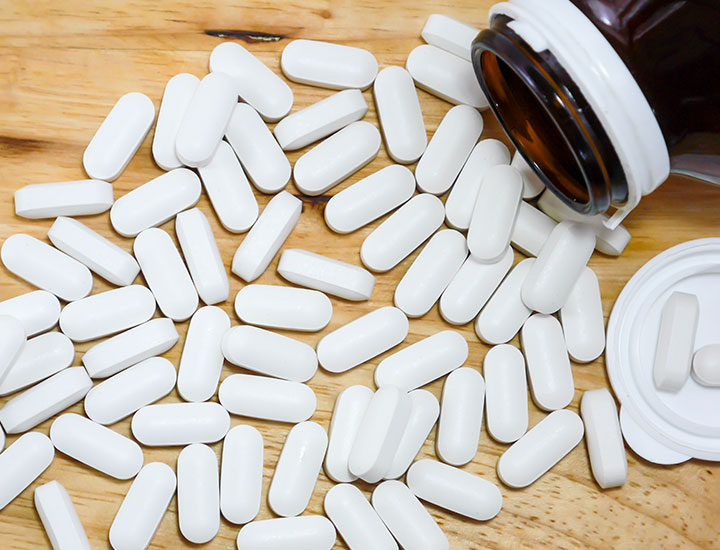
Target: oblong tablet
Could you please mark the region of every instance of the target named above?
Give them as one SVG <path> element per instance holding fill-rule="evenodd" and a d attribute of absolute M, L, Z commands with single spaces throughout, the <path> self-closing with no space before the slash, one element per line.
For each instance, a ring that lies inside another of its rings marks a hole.
<path fill-rule="evenodd" d="M 293 99 L 293 92 L 283 80 L 251 53 L 239 44 L 231 42 L 223 42 L 214 48 L 210 56 L 209 67 L 211 71 L 226 73 L 234 79 L 236 94 L 258 111 L 264 120 L 268 122 L 276 122 L 285 116 L 292 109 Z"/>
<path fill-rule="evenodd" d="M 529 486 L 543 475 L 573 449 L 582 440 L 584 429 L 583 422 L 577 414 L 567 409 L 561 409 L 553 412 L 544 418 L 502 454 L 497 463 L 497 473 L 502 482 L 511 487 L 518 488 Z"/>
<path fill-rule="evenodd" d="M 485 391 L 485 383 L 481 374 L 473 368 L 467 367 L 462 367 L 455 370 L 448 375 L 443 386 L 442 401 L 437 437 L 437 454 L 445 462 L 457 466 L 466 464 L 472 460 L 477 452 L 482 425 Z"/>
<path fill-rule="evenodd" d="M 349 300 L 354 301 L 363 301 L 370 299 L 375 283 L 375 277 L 365 269 L 354 265 L 307 251 L 298 249 L 287 249 L 282 253 L 277 269 L 279 274 L 290 282 Z"/>
<path fill-rule="evenodd" d="M 713 387 L 720 386 L 720 344 L 709 344 L 698 349 L 693 356 L 692 369 L 691 373 L 695 381 L 703 385 Z"/>
<path fill-rule="evenodd" d="M 594 271 L 586 266 L 581 273 L 565 303 L 560 310 L 559 316 L 562 324 L 565 341 L 569 355 L 575 362 L 591 362 L 598 358 L 604 350 L 605 344 L 605 334 L 602 301 L 598 279 Z"/>
<path fill-rule="evenodd" d="M 378 63 L 374 56 L 368 51 L 360 48 L 320 41 L 299 39 L 291 41 L 283 50 L 281 58 L 281 68 L 286 77 L 295 82 L 315 86 L 333 89 L 357 88 L 363 90 L 369 87 L 373 82 L 378 72 Z"/>
<path fill-rule="evenodd" d="M 266 285 L 252 284 L 244 287 L 239 291 L 235 299 L 234 306 L 236 312 L 241 321 L 248 324 L 271 328 L 313 332 L 322 330 L 329 322 L 332 316 L 333 310 L 332 304 L 327 296 L 319 291 L 274 285 Z"/>
<path fill-rule="evenodd" d="M 156 228 L 150 228 L 139 234 L 135 240 L 133 247 L 134 252 L 146 281 L 164 315 L 175 321 L 184 321 L 194 313 L 198 305 L 198 295 L 189 273 L 182 258 L 170 236 L 164 230 Z"/>
<path fill-rule="evenodd" d="M 61 330 L 70 338 L 77 342 L 84 342 L 122 331 L 148 321 L 155 313 L 155 299 L 150 291 L 142 285 L 132 285 L 103 292 L 72 302 L 63 308 L 59 321 Z"/>
<path fill-rule="evenodd" d="M 221 472 L 220 477 L 220 510 L 224 518 L 228 521 L 235 524 L 243 524 L 253 520 L 257 515 L 260 508 L 263 478 L 263 463 L 264 445 L 262 436 L 256 428 L 248 425 L 239 425 L 231 429 L 225 437 L 223 443 Z"/>
<path fill-rule="evenodd" d="M 466 361 L 469 349 L 466 341 L 460 333 L 450 330 L 446 330 L 434 334 L 399 351 L 383 360 L 376 368 L 374 377 L 376 384 L 380 387 L 384 385 L 393 385 L 408 391 L 415 389 L 441 377 L 459 367 Z"/>
<path fill-rule="evenodd" d="M 28 340 L 16 360 L 12 363 L 12 367 L 0 383 L 0 396 L 9 394 L 34 384 L 64 369 L 72 364 L 75 356 L 75 350 L 73 344 L 68 337 L 59 332 L 49 332 Z"/>
<path fill-rule="evenodd" d="M 27 339 L 21 322 L 15 318 L 7 315 L 0 315 L 0 384 L 14 368 L 14 364 L 21 355 L 26 346 Z"/>
<path fill-rule="evenodd" d="M 50 429 L 50 438 L 57 450 L 86 465 L 112 477 L 123 480 L 132 478 L 138 473 L 143 464 L 144 458 L 142 450 L 139 445 L 130 439 L 102 425 L 96 423 L 80 415 L 72 413 L 62 415 L 53 422 Z"/>
<path fill-rule="evenodd" d="M 45 290 L 36 290 L 0 302 L 0 315 L 7 315 L 14 317 L 20 321 L 28 338 L 45 331 L 55 326 L 59 319 L 61 308 L 58 298 L 53 294 Z"/>
<path fill-rule="evenodd" d="M 141 443 L 148 446 L 169 446 L 186 445 L 194 443 L 213 443 L 223 438 L 229 429 L 230 425 L 230 418 L 228 413 L 219 403 L 209 402 L 201 403 L 169 403 L 146 406 L 140 409 L 134 414 L 131 425 L 134 437 Z"/>
<path fill-rule="evenodd" d="M 373 90 L 379 120 L 388 154 L 396 162 L 403 164 L 408 164 L 416 161 L 421 157 L 427 145 L 427 137 L 423 117 L 414 83 L 410 74 L 403 67 L 392 66 L 384 69 L 378 73 L 373 86 Z"/>
<path fill-rule="evenodd" d="M 662 309 L 657 342 L 655 351 L 653 367 L 653 379 L 656 388 L 662 391 L 671 392 L 678 392 L 687 381 L 690 374 L 699 316 L 699 302 L 696 295 L 684 292 L 674 291 L 667 299 Z"/>
<path fill-rule="evenodd" d="M 324 369 L 331 372 L 344 372 L 363 363 L 401 343 L 407 336 L 409 329 L 408 319 L 402 311 L 393 307 L 384 307 L 358 318 L 326 335 L 317 343 L 317 353 L 319 362 Z"/>
<path fill-rule="evenodd" d="M 116 201 L 111 209 L 110 220 L 114 229 L 121 235 L 127 237 L 133 237 L 148 228 L 160 225 L 172 218 L 178 213 L 193 206 L 198 202 L 201 191 L 200 178 L 191 170 L 180 168 L 165 173 L 134 189 Z"/>
<path fill-rule="evenodd" d="M 332 523 L 325 516 L 313 515 L 299 517 L 279 518 L 252 522 L 244 526 L 237 535 L 237 550 L 296 550 L 301 547 L 316 550 L 331 550 L 336 541 L 336 533 Z"/>
<path fill-rule="evenodd" d="M 313 348 L 303 342 L 271 331 L 248 325 L 240 325 L 226 331 L 221 341 L 222 353 L 229 362 L 255 372 L 297 382 L 304 382 L 312 378 L 317 369 L 317 357 Z"/>
<path fill-rule="evenodd" d="M 196 76 L 186 73 L 181 73 L 170 78 L 166 85 L 159 110 L 152 146 L 152 153 L 156 164 L 165 170 L 180 168 L 183 164 L 176 155 L 175 146 L 178 130 L 200 81 Z"/>
<path fill-rule="evenodd" d="M 85 297 L 92 291 L 93 279 L 89 269 L 76 260 L 45 243 L 26 234 L 14 234 L 6 239 L 2 246 L 0 254 L 4 266 L 12 273 L 39 288 L 51 292 L 61 299 L 68 301 L 74 301 Z"/>
<path fill-rule="evenodd" d="M 314 414 L 317 403 L 316 395 L 310 387 L 302 383 L 260 376 L 240 374 L 235 374 L 224 379 L 219 388 L 218 397 L 221 404 L 232 414 L 282 422 L 297 423 L 308 419 Z"/>
<path fill-rule="evenodd" d="M 76 181 L 27 185 L 18 190 L 14 194 L 15 213 L 19 216 L 30 219 L 54 218 L 60 216 L 77 216 L 98 214 L 109 210 L 113 203 L 113 188 L 111 184 L 101 180 L 82 180 Z"/>
<path fill-rule="evenodd" d="M 58 550 L 91 550 L 89 541 L 71 500 L 65 488 L 56 481 L 52 481 L 34 489 L 34 504 L 53 549 Z"/>
<path fill-rule="evenodd" d="M 178 521 L 180 530 L 183 536 L 189 541 L 196 544 L 206 543 L 213 539 L 218 532 L 220 523 L 219 498 L 219 478 L 217 457 L 211 448 L 203 444 L 191 444 L 183 449 L 178 455 L 177 464 L 177 487 Z"/>
<path fill-rule="evenodd" d="M 430 194 L 420 194 L 412 198 L 367 236 L 361 247 L 360 254 L 363 263 L 370 269 L 377 272 L 389 271 L 409 255 L 436 231 L 444 221 L 444 207 L 440 199 Z"/>
<path fill-rule="evenodd" d="M 580 409 L 585 430 L 585 437 L 593 475 L 599 486 L 604 489 L 623 486 L 627 479 L 628 467 L 624 442 L 618 417 L 618 411 L 612 396 L 607 389 L 598 389 L 584 392 L 580 404 Z"/>
<path fill-rule="evenodd" d="M 335 482 L 352 482 L 358 478 L 349 471 L 348 464 L 349 458 L 358 430 L 373 394 L 371 389 L 361 385 L 354 385 L 346 388 L 338 394 L 333 411 L 329 429 L 329 441 L 325 459 L 325 473 Z"/>
<path fill-rule="evenodd" d="M 176 383 L 176 371 L 174 365 L 164 358 L 158 357 L 151 357 L 115 375 L 92 388 L 85 397 L 84 408 L 86 415 L 95 422 L 105 425 L 113 424 L 125 418 L 145 406 L 149 405 L 170 393 Z"/>
<path fill-rule="evenodd" d="M 527 256 L 533 256 L 537 257 L 556 225 L 555 221 L 538 209 L 524 201 L 521 200 L 511 238 L 511 242 L 512 246 Z"/>
<path fill-rule="evenodd" d="M 471 44 L 479 32 L 476 28 L 466 24 L 448 16 L 440 14 L 430 14 L 421 33 L 422 38 L 428 43 L 469 61 L 471 60 Z"/>
<path fill-rule="evenodd" d="M 13 500 L 48 468 L 54 459 L 54 448 L 49 438 L 40 432 L 31 432 L 21 436 L 3 452 L 0 455 L 0 511 Z"/>
<path fill-rule="evenodd" d="M 525 361 L 521 352 L 514 346 L 504 344 L 492 347 L 485 356 L 483 363 L 483 369 L 486 386 L 486 411 L 488 431 L 493 438 L 502 443 L 510 443 L 516 441 L 526 432 L 528 425 L 528 408 L 527 383 L 525 369 Z"/>
<path fill-rule="evenodd" d="M 545 185 L 535 171 L 529 165 L 523 156 L 516 150 L 512 159 L 511 166 L 516 169 L 521 173 L 523 180 L 523 199 L 529 200 L 534 198 L 541 194 L 545 189 Z"/>
<path fill-rule="evenodd" d="M 91 178 L 106 181 L 113 181 L 121 174 L 144 140 L 154 121 L 155 115 L 155 108 L 152 102 L 146 95 L 135 92 L 131 92 L 122 96 L 115 104 L 94 135 L 83 154 L 83 165 L 86 172 Z"/>

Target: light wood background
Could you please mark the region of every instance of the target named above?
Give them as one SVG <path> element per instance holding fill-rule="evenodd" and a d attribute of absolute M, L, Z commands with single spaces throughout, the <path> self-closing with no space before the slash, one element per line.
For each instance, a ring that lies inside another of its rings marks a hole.
<path fill-rule="evenodd" d="M 20 231 L 45 239 L 52 220 L 30 221 L 14 216 L 12 193 L 25 184 L 83 179 L 82 152 L 107 112 L 124 92 L 143 91 L 158 107 L 166 81 L 179 72 L 205 75 L 210 51 L 224 39 L 238 40 L 278 73 L 281 49 L 294 37 L 327 40 L 367 48 L 376 55 L 381 67 L 404 64 L 410 50 L 421 43 L 420 32 L 429 13 L 446 13 L 482 28 L 492 0 L 447 2 L 299 1 L 292 2 L 172 0 L 87 1 L 3 0 L 0 9 L 0 241 Z M 431 506 L 427 507 L 450 539 L 452 548 L 649 548 L 720 548 L 720 466 L 699 460 L 675 467 L 652 466 L 629 451 L 629 478 L 625 487 L 601 492 L 592 478 L 584 442 L 542 479 L 527 489 L 512 490 L 500 485 L 505 502 L 499 516 L 486 523 L 473 522 Z M 627 279 L 650 258 L 670 246 L 691 239 L 718 235 L 717 214 L 720 210 L 720 191 L 698 183 L 679 180 L 669 182 L 642 203 L 625 223 L 634 237 L 621 259 L 595 255 L 590 262 L 600 278 L 606 317 Z M 0 549 L 50 548 L 32 501 L 34 487 L 55 479 L 67 487 L 94 548 L 109 548 L 106 534 L 130 482 L 105 477 L 58 453 L 52 466 L 0 514 Z M 359 265 L 360 243 L 377 223 L 345 237 L 331 233 L 323 222 L 323 208 L 329 196 L 303 198 L 303 216 L 284 247 L 301 247 Z M 390 272 L 379 276 L 371 301 L 357 304 L 335 299 L 331 324 L 321 333 L 292 335 L 312 345 L 328 332 L 377 307 L 391 304 L 395 286 L 416 254 Z M 386 355 L 340 376 L 319 371 L 310 384 L 319 398 L 314 419 L 327 429 L 336 395 L 349 384 L 371 385 L 374 366 Z M 114 186 L 116 198 L 161 173 L 151 160 L 151 135 Z M 289 425 L 252 420 L 265 437 L 264 498 Z M 491 440 L 484 429 L 476 458 L 465 468 L 496 483 L 495 462 L 506 447 Z M 602 359 L 585 366 L 573 365 L 577 395 L 570 408 L 576 410 L 582 391 L 609 386 Z M 179 533 L 174 498 L 150 548 L 192 548 Z M 228 270 L 234 250 L 244 237 L 224 232 L 204 195 L 198 206 L 209 216 Z M 447 327 L 435 308 L 421 320 L 412 320 L 407 345 Z M 451 105 L 419 91 L 429 136 Z M 293 84 L 295 111 L 333 93 L 327 90 Z M 81 220 L 130 251 L 132 242 L 113 233 L 107 213 Z M 479 342 L 470 325 L 459 328 L 470 344 L 469 365 L 479 369 L 488 347 Z M 6 299 L 32 289 L 3 269 L 0 275 L 0 299 Z M 233 549 L 238 527 L 223 521 L 218 535 L 206 548 Z M 323 497 L 332 484 L 322 472 L 307 513 L 321 514 Z M 174 468 L 179 448 L 145 449 L 145 461 L 164 461 Z M 330 192 L 328 196 L 389 163 L 384 149 L 375 161 Z M 485 113 L 485 136 L 505 139 L 491 114 Z M 237 324 L 231 301 L 243 283 L 231 275 L 231 300 L 222 305 Z M 181 323 L 181 340 L 166 356 L 177 366 L 187 323 Z M 282 283 L 275 271 L 277 258 L 258 283 Z M 434 457 L 434 431 L 420 455 Z M 366 120 L 377 123 L 370 91 L 364 93 L 371 107 Z M 131 435 L 127 420 L 112 427 L 124 435 Z M 545 415 L 531 405 L 531 426 Z M 76 366 L 89 345 L 76 346 Z M 264 499 L 259 519 L 272 517 Z M 95 277 L 95 293 L 109 288 Z M 439 398 L 441 381 L 428 386 Z M 222 378 L 239 370 L 225 365 Z M 51 420 L 36 428 L 47 434 Z M 163 401 L 179 401 L 176 391 Z M 233 426 L 249 421 L 233 416 Z M 257 194 L 262 208 L 269 197 Z M 82 403 L 69 409 L 82 414 Z M 293 163 L 303 151 L 290 154 Z M 362 489 L 369 495 L 372 487 L 363 484 Z M 173 221 L 163 227 L 173 233 Z M 212 445 L 219 456 L 221 444 Z"/>

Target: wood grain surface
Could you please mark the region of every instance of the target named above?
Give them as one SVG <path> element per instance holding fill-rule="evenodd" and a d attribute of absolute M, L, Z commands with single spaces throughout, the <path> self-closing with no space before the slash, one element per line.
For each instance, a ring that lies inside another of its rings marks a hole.
<path fill-rule="evenodd" d="M 166 81 L 180 71 L 204 76 L 211 49 L 223 40 L 238 40 L 279 74 L 280 51 L 294 38 L 321 39 L 366 48 L 375 54 L 381 67 L 404 64 L 410 50 L 421 43 L 420 32 L 429 13 L 446 13 L 482 28 L 492 0 L 444 2 L 302 1 L 283 2 L 178 0 L 172 1 L 3 0 L 0 9 L 0 240 L 21 231 L 45 240 L 52 220 L 30 221 L 14 216 L 12 193 L 26 184 L 83 179 L 82 153 L 97 127 L 120 95 L 130 91 L 144 92 L 158 107 Z M 673 468 L 651 465 L 628 450 L 629 478 L 624 488 L 601 491 L 592 479 L 584 442 L 542 479 L 525 490 L 512 490 L 500 484 L 505 504 L 496 519 L 480 524 L 428 505 L 454 548 L 560 548 L 720 548 L 720 465 L 696 460 Z M 624 284 L 640 266 L 662 250 L 687 240 L 718 235 L 717 214 L 720 210 L 720 191 L 698 183 L 675 179 L 644 200 L 625 223 L 634 237 L 622 258 L 595 255 L 589 264 L 599 274 L 606 318 Z M 55 479 L 67 488 L 94 548 L 108 548 L 108 529 L 131 482 L 110 479 L 58 453 L 51 467 L 0 514 L 0 549 L 50 548 L 33 504 L 33 489 Z M 379 222 L 344 237 L 332 233 L 323 222 L 323 209 L 328 197 L 390 162 L 383 149 L 375 161 L 322 197 L 303 197 L 303 214 L 284 248 L 300 247 L 359 265 L 359 245 Z M 358 304 L 332 298 L 334 313 L 330 326 L 317 334 L 292 334 L 313 346 L 326 333 L 369 311 L 391 304 L 394 288 L 414 258 L 414 254 L 389 273 L 380 275 L 371 300 Z M 372 383 L 373 368 L 386 354 L 341 376 L 319 371 L 310 383 L 319 400 L 314 419 L 327 429 L 336 395 L 347 385 Z M 232 425 L 248 423 L 258 427 L 265 440 L 265 471 L 260 519 L 273 517 L 266 504 L 267 489 L 289 425 L 232 417 Z M 114 186 L 116 199 L 162 172 L 150 157 L 151 134 Z M 506 447 L 491 440 L 484 428 L 477 456 L 465 469 L 499 484 L 495 471 L 496 460 Z M 602 358 L 591 365 L 573 365 L 576 388 L 573 411 L 584 390 L 609 387 Z M 150 548 L 192 548 L 179 533 L 174 498 Z M 244 237 L 223 231 L 205 195 L 198 205 L 209 217 L 228 269 L 234 251 Z M 405 346 L 448 327 L 435 308 L 422 319 L 412 320 Z M 419 91 L 428 134 L 432 134 L 450 104 Z M 129 251 L 133 242 L 112 232 L 107 213 L 81 220 Z M 333 93 L 328 90 L 293 84 L 295 111 Z M 30 286 L 2 269 L 0 276 L 0 300 L 32 290 Z M 480 369 L 486 350 L 469 325 L 459 328 L 471 346 L 468 365 Z M 238 528 L 223 520 L 218 536 L 204 548 L 233 549 Z M 306 514 L 323 514 L 322 500 L 332 484 L 322 472 Z M 145 449 L 145 461 L 164 461 L 174 468 L 179 448 Z M 506 140 L 491 114 L 485 113 L 485 136 Z M 222 306 L 237 324 L 231 301 L 244 283 L 231 275 L 231 299 Z M 177 366 L 188 323 L 180 323 L 181 340 L 166 356 Z M 257 283 L 283 284 L 276 272 L 277 258 Z M 420 454 L 434 458 L 434 431 Z M 365 119 L 377 124 L 370 90 L 364 93 L 371 109 Z M 128 420 L 112 427 L 120 433 L 130 436 Z M 531 405 L 531 426 L 545 416 Z M 76 366 L 89 344 L 76 345 Z M 109 287 L 96 276 L 94 293 Z M 439 398 L 442 381 L 427 386 Z M 240 370 L 225 364 L 222 378 Z M 47 434 L 51 419 L 36 429 Z M 179 401 L 175 390 L 163 402 Z M 270 197 L 257 194 L 262 208 Z M 162 226 L 174 235 L 173 221 Z M 303 151 L 289 154 L 293 163 Z M 82 413 L 82 403 L 69 410 Z M 368 496 L 373 487 L 360 485 Z M 219 456 L 222 444 L 212 446 Z M 298 195 L 292 182 L 287 189 Z M 336 548 L 346 548 L 339 538 Z"/>

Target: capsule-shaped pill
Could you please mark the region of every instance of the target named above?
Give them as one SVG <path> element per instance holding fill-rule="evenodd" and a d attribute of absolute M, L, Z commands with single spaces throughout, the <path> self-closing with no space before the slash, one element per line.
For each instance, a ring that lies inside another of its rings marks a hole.
<path fill-rule="evenodd" d="M 274 285 L 266 285 L 252 284 L 244 287 L 238 292 L 234 304 L 235 310 L 241 321 L 248 324 L 271 328 L 310 332 L 316 332 L 322 330 L 330 321 L 333 311 L 332 304 L 327 296 L 319 291 Z"/>
<path fill-rule="evenodd" d="M 296 225 L 302 210 L 302 201 L 285 191 L 282 191 L 270 200 L 252 228 L 245 237 L 235 252 L 232 263 L 232 272 L 246 282 L 252 282 L 263 273 Z"/>
<path fill-rule="evenodd" d="M 279 518 L 252 522 L 244 526 L 237 535 L 237 550 L 295 550 L 299 548 L 306 548 L 316 550 L 331 550 L 336 542 L 336 533 L 332 523 L 325 516 L 313 515 L 297 517 Z"/>
<path fill-rule="evenodd" d="M 459 367 L 467 360 L 469 349 L 466 340 L 460 333 L 451 330 L 447 330 L 436 333 L 401 350 L 383 360 L 376 368 L 374 378 L 378 387 L 389 385 L 396 386 L 408 391 L 421 387 L 445 375 Z"/>
<path fill-rule="evenodd" d="M 4 451 L 0 455 L 0 511 L 11 502 L 48 468 L 54 459 L 54 448 L 49 438 L 40 432 L 31 432 L 21 436 Z"/>
<path fill-rule="evenodd" d="M 532 169 L 520 152 L 516 151 L 513 156 L 511 166 L 520 172 L 523 180 L 523 199 L 529 200 L 534 198 L 541 194 L 545 189 L 545 185 L 533 168 Z"/>
<path fill-rule="evenodd" d="M 93 284 L 93 279 L 89 269 L 76 260 L 45 243 L 26 234 L 14 234 L 6 239 L 0 251 L 0 255 L 3 265 L 12 273 L 39 288 L 51 292 L 61 299 L 67 301 L 72 301 L 80 299 L 90 294 Z"/>
<path fill-rule="evenodd" d="M 175 321 L 184 321 L 194 313 L 198 305 L 198 295 L 184 262 L 170 236 L 163 229 L 151 228 L 140 233 L 135 240 L 133 247 L 134 252 L 146 281 L 156 300 L 159 307 L 163 314 Z"/>
<path fill-rule="evenodd" d="M 142 450 L 139 445 L 130 439 L 102 425 L 96 423 L 80 415 L 72 413 L 62 415 L 53 422 L 50 429 L 50 437 L 56 449 L 66 455 L 92 468 L 117 479 L 125 480 L 134 477 L 142 467 L 144 459 Z"/>
<path fill-rule="evenodd" d="M 422 155 L 427 145 L 427 135 L 418 96 L 410 73 L 401 67 L 392 66 L 386 68 L 379 72 L 374 82 L 373 89 L 378 117 L 385 141 L 388 154 L 396 162 L 403 164 L 409 164 L 418 160 Z"/>
<path fill-rule="evenodd" d="M 76 181 L 26 185 L 14 193 L 15 214 L 19 216 L 30 219 L 54 218 L 61 216 L 78 216 L 98 214 L 109 210 L 113 203 L 113 188 L 111 184 L 101 180 L 82 180 Z"/>
<path fill-rule="evenodd" d="M 532 256 L 537 257 L 556 225 L 555 221 L 538 209 L 524 201 L 521 201 L 517 214 L 516 220 L 511 237 L 511 242 L 512 246 L 527 256 Z"/>
<path fill-rule="evenodd" d="M 424 40 L 428 43 L 460 57 L 471 62 L 471 46 L 473 41 L 479 32 L 478 29 L 448 16 L 440 14 L 431 14 L 428 18 L 422 30 L 421 35 Z"/>
<path fill-rule="evenodd" d="M 271 509 L 277 514 L 284 517 L 297 516 L 305 510 L 311 498 L 321 468 L 328 442 L 328 438 L 324 429 L 318 424 L 314 422 L 303 422 L 294 426 L 288 433 L 275 469 L 268 493 L 268 502 Z"/>
<path fill-rule="evenodd" d="M 182 73 L 172 77 L 166 85 L 159 110 L 152 145 L 152 152 L 154 160 L 159 167 L 165 170 L 180 168 L 183 164 L 177 157 L 175 145 L 177 134 L 188 107 L 200 82 L 196 76 L 186 73 Z"/>
<path fill-rule="evenodd" d="M 178 521 L 180 530 L 183 536 L 189 541 L 196 544 L 203 544 L 213 539 L 219 530 L 220 522 L 220 515 L 219 478 L 217 457 L 211 448 L 203 444 L 190 444 L 179 453 L 177 461 L 177 487 Z"/>
<path fill-rule="evenodd" d="M 617 408 L 610 393 L 606 388 L 584 392 L 580 404 L 580 409 L 585 429 L 585 437 L 593 475 L 599 486 L 604 489 L 621 486 L 627 481 L 628 467 L 623 437 L 620 426 Z"/>
<path fill-rule="evenodd" d="M 231 429 L 224 439 L 223 444 L 220 480 L 220 509 L 223 516 L 227 521 L 236 524 L 243 524 L 253 520 L 257 515 L 260 508 L 263 477 L 263 461 L 264 447 L 262 435 L 256 428 L 248 425 L 239 425 Z"/>
<path fill-rule="evenodd" d="M 373 396 L 373 391 L 364 386 L 354 385 L 344 389 L 336 398 L 329 429 L 329 441 L 325 459 L 325 472 L 334 482 L 343 483 L 355 481 L 357 477 L 348 468 L 349 457 L 358 431 L 368 406 Z"/>
<path fill-rule="evenodd" d="M 34 504 L 53 549 L 58 550 L 90 550 L 91 546 L 74 506 L 65 488 L 56 481 L 52 481 L 34 489 Z"/>
<path fill-rule="evenodd" d="M 237 95 L 256 110 L 266 122 L 276 122 L 288 114 L 292 107 L 293 101 L 293 93 L 287 84 L 267 66 L 241 45 L 233 42 L 223 42 L 214 48 L 210 56 L 209 65 L 210 71 L 224 73 L 232 77 Z"/>
<path fill-rule="evenodd" d="M 315 394 L 309 386 L 298 382 L 276 379 L 263 376 L 236 374 L 224 379 L 220 386 L 218 394 L 219 401 L 227 411 L 236 415 L 282 422 L 297 423 L 309 419 L 315 412 L 317 401 Z"/>
<path fill-rule="evenodd" d="M 10 372 L 14 369 L 14 364 L 21 355 L 26 346 L 27 339 L 21 322 L 15 318 L 7 315 L 0 315 L 0 383 L 2 383 Z"/>
<path fill-rule="evenodd" d="M 184 346 L 179 365 L 177 382 L 178 392 L 185 401 L 198 402 L 206 401 L 214 395 L 217 389 L 224 360 L 221 344 L 225 334 L 230 328 L 230 318 L 220 307 L 206 306 L 198 310 L 192 317 L 188 328 Z"/>
<path fill-rule="evenodd" d="M 0 315 L 7 315 L 18 319 L 21 323 L 28 338 L 50 329 L 58 322 L 61 310 L 60 302 L 55 295 L 45 290 L 35 290 L 0 302 Z"/>
<path fill-rule="evenodd" d="M 219 403 L 209 402 L 201 403 L 169 403 L 146 406 L 138 410 L 133 416 L 131 426 L 134 437 L 142 444 L 148 446 L 169 446 L 188 445 L 194 443 L 213 443 L 223 438 L 229 429 L 230 425 L 230 418 L 228 413 Z"/>
<path fill-rule="evenodd" d="M 3 431 L 1 424 L 0 426 L 0 451 L 1 453 L 3 449 L 4 451 L 5 446 L 6 436 L 4 430 Z"/>
<path fill-rule="evenodd" d="M 528 429 L 528 408 L 527 385 L 524 356 L 515 346 L 504 344 L 495 346 L 488 351 L 483 362 L 483 369 L 486 388 L 486 411 L 488 431 L 493 438 L 502 443 L 511 443 L 519 439 Z"/>
<path fill-rule="evenodd" d="M 77 342 L 83 342 L 95 339 L 122 331 L 148 321 L 154 315 L 156 306 L 154 296 L 146 287 L 139 285 L 132 285 L 96 294 L 73 302 L 64 307 L 60 316 L 60 328 L 68 337 Z"/>
<path fill-rule="evenodd" d="M 446 379 L 443 387 L 442 402 L 438 426 L 437 443 L 437 454 L 443 461 L 456 466 L 467 464 L 474 458 L 478 447 L 482 425 L 485 391 L 485 383 L 481 374 L 473 368 L 463 367 L 453 371 Z"/>
<path fill-rule="evenodd" d="M 165 173 L 134 189 L 116 201 L 111 209 L 110 218 L 113 228 L 121 235 L 125 237 L 134 237 L 147 228 L 158 226 L 171 219 L 178 213 L 193 206 L 198 202 L 201 191 L 201 185 L 200 180 L 196 174 L 190 170 L 182 168 Z"/>
<path fill-rule="evenodd" d="M 416 497 L 466 517 L 477 520 L 486 521 L 496 516 L 502 507 L 502 496 L 497 486 L 491 482 L 464 470 L 430 459 L 423 459 L 413 464 L 407 475 L 407 485 Z"/>
<path fill-rule="evenodd" d="M 0 383 L 0 396 L 6 395 L 25 388 L 45 379 L 71 365 L 75 356 L 75 349 L 69 338 L 60 332 L 49 332 L 28 340 L 16 360 L 12 363 L 12 367 Z"/>
<path fill-rule="evenodd" d="M 363 264 L 373 271 L 378 272 L 386 272 L 394 267 L 409 255 L 427 239 L 442 225 L 444 217 L 444 208 L 442 202 L 432 194 L 420 194 L 411 199 L 395 212 L 363 240 L 360 253 Z"/>
<path fill-rule="evenodd" d="M 115 104 L 94 135 L 83 154 L 83 165 L 86 172 L 91 178 L 106 181 L 113 181 L 121 174 L 144 140 L 154 121 L 155 115 L 155 108 L 152 102 L 146 95 L 135 92 L 131 92 L 122 96 Z"/>
<path fill-rule="evenodd" d="M 711 344 L 702 347 L 694 354 L 692 364 L 692 376 L 699 384 L 710 387 L 716 387 L 720 386 L 720 345 L 716 344 Z"/>
<path fill-rule="evenodd" d="M 663 306 L 653 366 L 653 377 L 656 388 L 663 391 L 672 392 L 677 392 L 683 387 L 690 375 L 699 316 L 699 303 L 696 295 L 683 292 L 674 291 L 669 297 Z"/>
<path fill-rule="evenodd" d="M 565 341 L 569 355 L 576 362 L 591 362 L 598 358 L 603 352 L 605 345 L 605 333 L 602 300 L 597 276 L 591 268 L 585 267 L 576 282 L 565 304 L 561 307 L 559 316 L 562 324 Z"/>
<path fill-rule="evenodd" d="M 573 449 L 582 440 L 584 429 L 583 422 L 577 414 L 567 409 L 553 411 L 536 425 L 502 454 L 497 463 L 497 473 L 502 482 L 511 487 L 518 488 L 525 487 L 533 483 L 543 475 Z"/>

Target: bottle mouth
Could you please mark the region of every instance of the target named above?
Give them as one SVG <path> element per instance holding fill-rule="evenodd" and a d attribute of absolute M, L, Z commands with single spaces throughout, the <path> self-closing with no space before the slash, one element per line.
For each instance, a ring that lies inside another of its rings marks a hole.
<path fill-rule="evenodd" d="M 571 78 L 549 51 L 535 52 L 511 27 L 512 19 L 505 15 L 493 16 L 490 28 L 482 31 L 472 44 L 472 60 L 476 75 L 492 109 L 513 144 L 550 190 L 572 209 L 583 214 L 592 215 L 606 212 L 611 206 L 626 203 L 628 195 L 628 186 L 623 168 L 612 144 L 600 121 Z"/>

